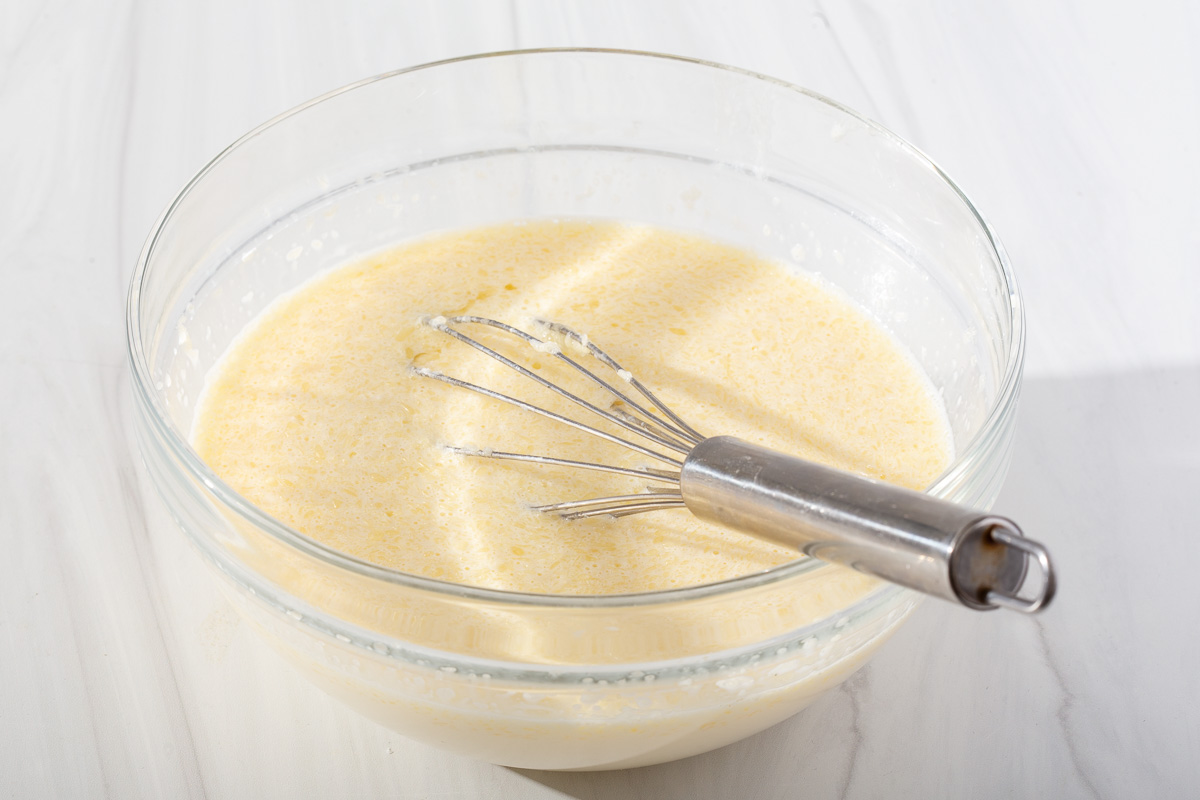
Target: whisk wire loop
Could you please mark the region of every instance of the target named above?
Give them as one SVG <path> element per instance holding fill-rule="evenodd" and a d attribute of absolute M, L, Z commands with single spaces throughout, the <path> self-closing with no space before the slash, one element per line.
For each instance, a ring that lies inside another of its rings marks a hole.
<path fill-rule="evenodd" d="M 650 468 L 630 468 L 604 464 L 537 455 L 477 449 L 457 446 L 447 446 L 449 451 L 464 455 L 541 464 L 546 465 L 572 467 L 619 474 L 678 485 L 681 477 L 679 472 L 675 472 Z"/>
<path fill-rule="evenodd" d="M 541 339 L 525 331 L 497 320 L 470 315 L 462 315 L 447 319 L 434 318 L 428 323 L 485 352 L 483 344 L 471 341 L 461 332 L 450 328 L 450 324 L 475 324 L 487 326 L 522 339 L 540 352 L 551 355 L 567 364 L 610 394 L 619 402 L 634 410 L 637 414 L 622 413 L 622 417 L 639 424 L 653 435 L 676 440 L 677 447 L 689 449 L 704 438 L 688 425 L 629 372 L 584 335 L 560 323 L 543 320 L 534 320 L 535 325 L 557 334 L 574 343 L 633 387 L 668 419 L 658 417 L 611 382 L 604 379 L 569 356 L 553 342 Z M 564 396 L 570 395 L 561 388 L 525 371 L 518 370 Z"/>
<path fill-rule="evenodd" d="M 464 343 L 588 411 L 659 446 L 686 456 L 704 438 L 615 360 L 585 336 L 561 323 L 539 320 L 535 324 L 570 341 L 617 375 L 663 416 L 659 416 L 612 383 L 569 356 L 557 344 L 497 320 L 471 315 L 441 316 L 426 318 L 423 323 Z M 463 455 L 594 470 L 672 484 L 674 489 L 647 489 L 645 493 L 603 497 L 537 506 L 535 510 L 574 519 L 606 515 L 616 517 L 649 511 L 685 507 L 678 488 L 681 478 L 682 460 L 534 404 L 431 369 L 414 365 L 409 368 L 413 374 L 430 378 L 496 399 L 580 430 L 672 466 L 674 470 L 626 467 L 528 454 L 449 446 L 449 450 Z M 616 399 L 612 407 L 606 411 L 552 382 L 454 326 L 482 325 L 522 340 L 536 351 L 560 359 Z"/>
<path fill-rule="evenodd" d="M 427 368 L 414 366 L 409 368 L 414 375 L 426 377 L 461 388 L 467 389 L 504 402 L 575 428 L 678 468 L 682 468 L 682 461 L 663 454 L 589 425 L 493 390 Z M 476 455 L 485 455 L 482 451 Z"/>
<path fill-rule="evenodd" d="M 588 350 L 590 354 L 625 380 L 663 414 L 667 416 L 679 428 L 676 432 L 693 443 L 698 443 L 705 438 L 683 420 L 636 378 L 587 337 L 560 323 L 550 321 L 538 320 L 539 324 L 574 341 Z M 639 405 L 607 383 L 588 372 L 587 374 L 610 391 L 658 424 L 665 424 L 660 420 L 655 418 Z"/>
<path fill-rule="evenodd" d="M 556 344 L 550 341 L 544 341 L 524 331 L 496 320 L 475 316 L 465 315 L 447 319 L 439 317 L 428 320 L 429 325 L 467 344 L 517 372 L 596 415 L 632 432 L 642 435 L 656 444 L 684 455 L 691 451 L 692 445 L 678 440 L 675 436 L 664 436 L 650 428 L 635 425 L 623 417 L 609 413 L 560 386 L 548 380 L 479 341 L 454 328 L 453 324 L 477 324 L 487 326 L 511 335 L 520 338 L 540 352 L 554 356 L 564 361 L 632 406 L 641 409 L 637 404 L 610 385 L 564 354 Z"/>
<path fill-rule="evenodd" d="M 581 511 L 609 507 L 618 508 L 624 505 L 631 504 L 653 503 L 657 504 L 674 502 L 683 503 L 682 495 L 677 492 L 673 493 L 667 493 L 649 492 L 651 493 L 621 495 L 569 501 L 539 506 L 535 506 L 535 510 L 546 512 Z"/>

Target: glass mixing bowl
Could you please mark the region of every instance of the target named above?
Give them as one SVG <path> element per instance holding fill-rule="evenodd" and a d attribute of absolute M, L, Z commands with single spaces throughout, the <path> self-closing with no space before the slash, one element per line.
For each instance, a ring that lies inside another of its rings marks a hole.
<path fill-rule="evenodd" d="M 1011 269 L 991 230 L 959 189 L 921 153 L 880 126 L 822 97 L 767 77 L 700 61 L 629 52 L 558 50 L 491 54 L 443 62 L 371 78 L 300 106 L 251 132 L 215 158 L 179 193 L 153 229 L 138 262 L 128 297 L 128 339 L 139 442 L 148 471 L 179 526 L 220 577 L 230 599 L 271 641 L 326 690 L 402 734 L 495 763 L 544 769 L 605 769 L 663 762 L 728 744 L 786 718 L 858 668 L 916 606 L 916 594 L 881 584 L 845 608 L 821 599 L 821 587 L 838 579 L 839 570 L 808 559 L 709 586 L 617 596 L 548 596 L 481 589 L 388 570 L 337 552 L 268 516 L 225 484 L 189 447 L 189 433 L 206 374 L 243 327 L 269 303 L 319 272 L 401 240 L 439 230 L 539 217 L 615 218 L 698 232 L 820 275 L 874 317 L 908 348 L 945 401 L 958 457 L 929 492 L 984 509 L 993 502 L 1008 464 L 1023 353 L 1022 311 Z"/>

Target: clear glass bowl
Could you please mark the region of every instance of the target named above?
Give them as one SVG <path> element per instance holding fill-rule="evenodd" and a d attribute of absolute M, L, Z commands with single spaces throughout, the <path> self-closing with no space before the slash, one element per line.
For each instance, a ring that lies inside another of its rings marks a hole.
<path fill-rule="evenodd" d="M 764 76 L 693 60 L 627 52 L 566 50 L 501 53 L 442 62 L 366 80 L 303 105 L 252 131 L 215 158 L 184 188 L 156 224 L 139 259 L 128 299 L 128 339 L 138 439 L 149 472 L 179 526 L 221 577 L 233 603 L 320 686 L 393 729 L 429 743 L 504 765 L 551 769 L 604 769 L 664 762 L 734 742 L 792 714 L 855 670 L 916 606 L 917 595 L 883 584 L 846 608 L 792 600 L 836 577 L 836 570 L 809 559 L 705 587 L 619 596 L 545 596 L 479 589 L 387 570 L 339 553 L 271 518 L 227 486 L 188 446 L 194 408 L 207 372 L 246 323 L 275 298 L 324 270 L 395 242 L 433 231 L 535 217 L 616 218 L 699 232 L 820 274 L 882 323 L 909 349 L 946 401 L 958 458 L 929 492 L 981 508 L 993 503 L 1008 464 L 1023 353 L 1023 315 L 1012 273 L 996 238 L 963 193 L 926 157 L 888 131 L 827 99 Z"/>

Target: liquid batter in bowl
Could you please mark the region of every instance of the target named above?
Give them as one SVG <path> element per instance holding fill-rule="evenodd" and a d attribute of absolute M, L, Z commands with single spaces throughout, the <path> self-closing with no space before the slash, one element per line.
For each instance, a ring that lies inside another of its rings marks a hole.
<path fill-rule="evenodd" d="M 587 333 L 703 434 L 732 434 L 785 452 L 921 490 L 951 462 L 951 439 L 943 408 L 913 360 L 880 326 L 822 283 L 740 249 L 649 226 L 583 221 L 532 221 L 430 236 L 324 274 L 274 303 L 239 338 L 213 370 L 194 427 L 195 448 L 217 473 L 256 505 L 300 531 L 343 552 L 401 571 L 488 588 L 552 594 L 600 594 L 648 591 L 708 583 L 762 570 L 796 558 L 796 553 L 698 521 L 685 510 L 569 522 L 530 511 L 528 505 L 640 490 L 636 479 L 543 466 L 502 463 L 451 454 L 442 444 L 461 444 L 612 463 L 648 464 L 608 443 L 487 398 L 410 375 L 408 365 L 418 363 L 568 413 L 565 402 L 468 347 L 420 324 L 422 315 L 471 313 L 521 324 L 535 318 L 553 319 Z M 856 601 L 875 585 L 873 579 L 838 567 L 841 580 L 820 582 L 819 605 L 838 608 Z M 552 356 L 533 354 L 534 367 L 552 379 L 578 385 Z"/>

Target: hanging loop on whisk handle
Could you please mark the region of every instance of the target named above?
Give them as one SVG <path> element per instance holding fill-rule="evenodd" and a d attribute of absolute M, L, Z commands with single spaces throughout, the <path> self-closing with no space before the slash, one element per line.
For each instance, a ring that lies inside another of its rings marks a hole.
<path fill-rule="evenodd" d="M 983 611 L 1003 606 L 1029 613 L 1043 608 L 1053 596 L 1056 582 L 1047 551 L 1041 545 L 1025 538 L 1012 520 L 976 511 L 924 494 L 799 459 L 727 435 L 701 440 L 683 462 L 680 483 L 684 503 L 695 515 L 829 561 L 845 565 L 897 584 Z M 1042 574 L 1040 586 L 1030 595 L 1021 595 L 1032 562 Z"/>

